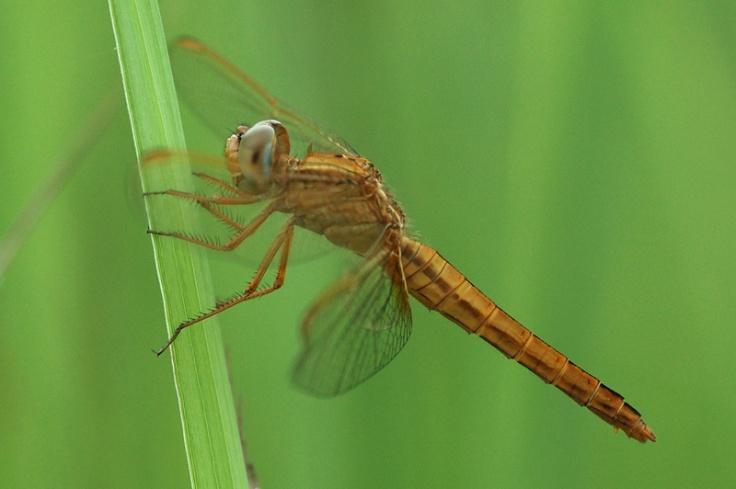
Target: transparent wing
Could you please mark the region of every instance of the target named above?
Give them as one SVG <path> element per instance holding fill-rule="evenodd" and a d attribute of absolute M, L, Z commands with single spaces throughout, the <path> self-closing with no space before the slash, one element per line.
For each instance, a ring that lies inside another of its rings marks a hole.
<path fill-rule="evenodd" d="M 340 279 L 318 299 L 308 312 L 302 327 L 304 347 L 295 367 L 293 378 L 298 386 L 315 395 L 322 397 L 333 396 L 346 391 L 372 376 L 392 360 L 405 345 L 411 333 L 411 313 L 406 290 L 403 284 L 399 262 L 395 256 L 387 252 L 383 252 L 371 259 L 365 261 L 356 269 Z"/>
<path fill-rule="evenodd" d="M 171 47 L 171 57 L 177 90 L 180 96 L 205 124 L 219 133 L 226 134 L 240 124 L 249 125 L 262 120 L 277 119 L 285 125 L 292 141 L 292 153 L 297 156 L 304 156 L 309 146 L 318 151 L 355 155 L 357 154 L 344 140 L 323 130 L 311 120 L 298 114 L 273 97 L 261 86 L 231 63 L 201 42 L 191 37 L 183 37 L 174 42 Z"/>

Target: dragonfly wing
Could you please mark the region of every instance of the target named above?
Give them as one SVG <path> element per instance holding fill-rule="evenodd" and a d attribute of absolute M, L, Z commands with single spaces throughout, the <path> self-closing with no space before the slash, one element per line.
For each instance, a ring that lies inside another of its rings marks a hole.
<path fill-rule="evenodd" d="M 365 260 L 359 267 L 342 277 L 318 299 L 308 312 L 302 326 L 304 346 L 293 373 L 294 382 L 306 391 L 321 397 L 333 396 L 345 392 L 375 374 L 395 357 L 407 342 L 410 335 L 412 322 L 409 302 L 398 259 L 388 252 L 382 252 L 370 259 Z"/>
<path fill-rule="evenodd" d="M 273 96 L 264 88 L 230 62 L 198 40 L 190 37 L 177 39 L 171 46 L 171 57 L 177 90 L 182 98 L 203 122 L 219 134 L 233 130 L 237 124 L 251 125 L 261 120 L 276 119 L 285 125 L 292 141 L 293 153 L 297 156 L 304 156 L 310 146 L 316 151 L 354 155 L 358 155 L 344 140 L 320 128 L 316 123 L 292 110 Z"/>

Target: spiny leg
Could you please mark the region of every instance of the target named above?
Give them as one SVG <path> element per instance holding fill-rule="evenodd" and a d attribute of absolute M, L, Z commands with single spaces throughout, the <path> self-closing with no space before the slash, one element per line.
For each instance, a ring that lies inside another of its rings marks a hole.
<path fill-rule="evenodd" d="M 230 196 L 212 197 L 174 190 L 147 192 L 143 196 L 156 195 L 170 195 L 196 201 L 201 204 L 205 202 L 223 205 L 239 205 L 257 202 L 262 199 L 240 189 L 232 184 L 220 178 L 209 175 L 203 172 L 195 171 L 192 175 L 226 192 Z M 190 151 L 183 151 L 168 149 L 158 149 L 150 152 L 143 156 L 142 165 L 148 166 L 178 159 L 182 162 L 190 160 L 220 168 L 227 167 L 227 160 L 200 152 Z"/>
<path fill-rule="evenodd" d="M 219 220 L 223 222 L 228 226 L 238 231 L 242 230 L 243 226 L 215 206 L 220 205 L 250 204 L 262 200 L 253 196 L 248 196 L 244 194 L 240 197 L 235 198 L 227 197 L 213 197 L 170 189 L 163 191 L 145 192 L 143 197 L 159 195 L 167 195 L 186 200 L 190 200 L 195 202 Z"/>
<path fill-rule="evenodd" d="M 220 221 L 224 223 L 231 228 L 236 231 L 242 231 L 243 227 L 240 223 L 212 204 L 205 202 L 199 202 L 199 205 L 206 210 L 213 216 Z"/>
<path fill-rule="evenodd" d="M 226 243 L 222 244 L 212 242 L 183 233 L 175 232 L 168 232 L 149 230 L 147 232 L 154 235 L 174 237 L 201 246 L 218 251 L 231 251 L 241 244 L 243 241 L 257 230 L 275 210 L 279 203 L 278 201 L 273 201 L 245 226 L 241 226 L 230 219 L 230 221 L 241 229 Z"/>
<path fill-rule="evenodd" d="M 199 172 L 193 172 L 192 175 L 203 180 L 208 183 L 222 189 L 231 194 L 236 195 L 247 195 L 246 193 L 229 183 L 222 179 L 214 177 L 205 173 Z"/>
<path fill-rule="evenodd" d="M 201 203 L 207 203 L 221 205 L 245 205 L 255 203 L 264 200 L 260 197 L 244 193 L 241 193 L 234 197 L 215 196 L 217 197 L 196 194 L 198 193 L 187 192 L 171 189 L 168 190 L 144 192 L 142 196 L 168 195 Z"/>
<path fill-rule="evenodd" d="M 184 329 L 220 313 L 242 302 L 268 294 L 280 288 L 284 283 L 290 248 L 293 236 L 293 224 L 290 220 L 279 234 L 267 251 L 255 275 L 245 288 L 243 292 L 223 301 L 218 302 L 212 309 L 178 325 L 164 346 L 155 352 L 159 356 L 170 346 Z M 276 277 L 272 285 L 262 290 L 257 290 L 261 282 L 279 249 L 281 250 L 279 265 Z"/>

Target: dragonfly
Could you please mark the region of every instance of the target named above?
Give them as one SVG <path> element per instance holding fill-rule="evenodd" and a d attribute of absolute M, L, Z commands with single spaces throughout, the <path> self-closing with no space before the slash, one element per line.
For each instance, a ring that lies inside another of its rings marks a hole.
<path fill-rule="evenodd" d="M 146 197 L 166 196 L 190 200 L 230 231 L 225 241 L 179 231 L 148 230 L 151 234 L 181 240 L 216 251 L 230 252 L 246 243 L 274 215 L 288 216 L 283 225 L 273 234 L 254 275 L 242 291 L 177 326 L 158 354 L 163 353 L 185 329 L 245 301 L 268 295 L 283 286 L 293 249 L 295 229 L 322 236 L 332 245 L 349 251 L 359 261 L 324 291 L 308 309 L 301 325 L 302 350 L 293 372 L 295 384 L 316 396 L 329 397 L 344 393 L 377 373 L 403 349 L 412 331 L 411 296 L 432 311 L 436 311 L 517 362 L 626 435 L 641 442 L 657 440 L 641 416 L 624 398 L 544 341 L 502 309 L 435 249 L 409 235 L 405 213 L 385 184 L 379 170 L 344 141 L 282 103 L 232 63 L 196 38 L 184 37 L 172 43 L 171 56 L 176 75 L 177 90 L 188 105 L 205 121 L 216 125 L 225 117 L 243 121 L 225 141 L 224 157 L 214 158 L 187 153 L 187 158 L 223 166 L 228 179 L 197 172 L 193 175 L 217 190 L 210 194 L 169 189 L 145 193 Z M 174 159 L 177 151 L 164 149 L 144 155 L 143 165 Z M 227 209 L 259 205 L 258 210 L 247 223 L 234 219 Z M 265 278 L 271 266 L 276 266 L 275 278 L 267 285 Z"/>

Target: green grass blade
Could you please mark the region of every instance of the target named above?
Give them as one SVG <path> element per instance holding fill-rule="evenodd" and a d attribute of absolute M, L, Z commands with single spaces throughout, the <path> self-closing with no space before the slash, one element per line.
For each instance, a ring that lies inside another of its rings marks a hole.
<path fill-rule="evenodd" d="M 193 488 L 244 488 L 248 486 L 219 327 L 211 319 L 184 332 L 170 350 L 191 482 Z M 157 148 L 184 148 L 185 144 L 159 9 L 155 0 L 110 0 L 109 4 L 137 156 Z M 154 254 L 163 297 L 168 333 L 181 321 L 213 305 L 214 301 L 207 263 L 195 248 L 177 240 L 155 238 L 153 242 Z M 154 165 L 140 171 L 143 189 L 191 188 L 191 174 L 186 165 Z M 157 215 L 147 206 L 149 225 L 155 229 L 158 220 L 185 230 L 191 227 L 190 214 L 174 199 L 170 199 L 165 209 L 166 215 Z"/>

